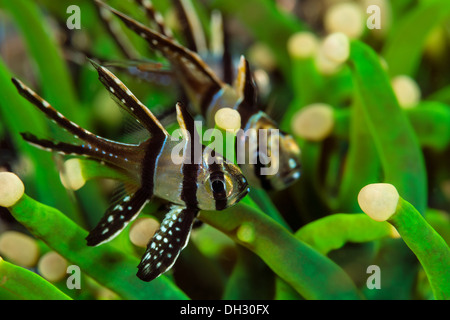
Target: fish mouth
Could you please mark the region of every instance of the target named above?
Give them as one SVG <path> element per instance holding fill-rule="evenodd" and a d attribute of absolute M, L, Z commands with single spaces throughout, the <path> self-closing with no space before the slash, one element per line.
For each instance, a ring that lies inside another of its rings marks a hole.
<path fill-rule="evenodd" d="M 301 174 L 301 166 L 298 166 L 290 172 L 284 179 L 284 182 L 287 186 L 292 184 L 300 178 Z"/>
<path fill-rule="evenodd" d="M 285 175 L 277 177 L 275 175 L 274 177 L 271 181 L 272 186 L 274 190 L 281 190 L 286 188 L 292 185 L 293 184 L 300 178 L 301 174 L 301 167 L 300 165 L 289 171 L 289 173 Z"/>

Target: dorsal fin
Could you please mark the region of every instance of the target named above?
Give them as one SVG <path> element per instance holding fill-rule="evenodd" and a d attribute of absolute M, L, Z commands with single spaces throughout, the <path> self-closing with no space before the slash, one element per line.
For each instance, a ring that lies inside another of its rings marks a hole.
<path fill-rule="evenodd" d="M 242 123 L 245 124 L 251 115 L 259 111 L 257 107 L 257 90 L 256 85 L 252 76 L 249 64 L 247 60 L 244 56 L 241 56 L 240 63 L 238 69 L 238 73 L 235 86 L 239 97 L 237 104 L 237 109 L 241 115 Z"/>
<path fill-rule="evenodd" d="M 207 54 L 208 50 L 206 38 L 205 34 L 198 15 L 197 14 L 191 1 L 189 0 L 172 0 L 176 9 L 178 16 L 180 22 L 188 44 L 188 48 L 202 55 Z"/>
<path fill-rule="evenodd" d="M 244 56 L 241 56 L 239 65 L 238 69 L 238 73 L 236 81 L 236 89 L 241 101 L 245 102 L 248 106 L 255 106 L 257 99 L 257 91 L 256 87 L 250 68 L 248 61 Z"/>
<path fill-rule="evenodd" d="M 190 164 L 197 164 L 201 163 L 202 149 L 201 140 L 196 128 L 194 119 L 193 118 L 184 105 L 178 102 L 176 106 L 177 112 L 177 120 L 183 132 L 184 138 L 186 142 L 185 155 L 185 161 Z"/>
<path fill-rule="evenodd" d="M 213 57 L 217 57 L 221 59 L 222 80 L 231 86 L 234 78 L 233 73 L 234 75 L 232 56 L 230 52 L 229 35 L 226 24 L 225 18 L 219 10 L 213 10 L 211 17 L 211 24 L 210 47 L 211 53 Z"/>
<path fill-rule="evenodd" d="M 224 84 L 201 58 L 198 54 L 180 45 L 173 40 L 149 28 L 133 19 L 98 0 L 96 0 L 97 4 L 102 6 L 110 11 L 123 21 L 126 26 L 142 38 L 145 39 L 151 48 L 160 52 L 170 63 L 172 67 L 193 105 L 197 108 L 199 112 L 202 111 L 202 107 L 210 102 L 212 96 L 216 93 L 220 91 Z"/>
<path fill-rule="evenodd" d="M 96 7 L 98 15 L 102 24 L 103 24 L 105 28 L 117 45 L 119 49 L 127 59 L 135 59 L 139 57 L 139 53 L 136 49 L 131 43 L 124 33 L 120 31 L 120 28 L 118 28 L 117 21 L 114 20 L 111 12 L 105 8 L 101 6 L 96 3 Z"/>
<path fill-rule="evenodd" d="M 133 94 L 111 71 L 91 60 L 90 61 L 99 74 L 99 79 L 105 87 L 111 94 L 114 99 L 119 105 L 121 107 L 128 112 L 150 132 L 152 136 L 168 136 L 168 133 L 158 120 L 145 105 L 142 104 Z"/>
<path fill-rule="evenodd" d="M 198 137 L 198 135 L 197 131 L 195 127 L 195 122 L 193 118 L 186 108 L 182 103 L 178 102 L 176 105 L 177 119 L 177 121 L 181 129 L 187 133 L 187 136 L 184 132 L 184 135 L 186 140 L 191 141 L 193 136 L 194 137 Z"/>

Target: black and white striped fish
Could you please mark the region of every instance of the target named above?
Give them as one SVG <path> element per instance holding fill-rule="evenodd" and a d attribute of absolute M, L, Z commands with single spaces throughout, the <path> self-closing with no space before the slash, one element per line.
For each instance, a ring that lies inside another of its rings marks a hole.
<path fill-rule="evenodd" d="M 291 135 L 279 130 L 275 122 L 265 113 L 257 107 L 257 90 L 247 59 L 241 57 L 237 78 L 234 87 L 222 81 L 197 53 L 177 43 L 169 34 L 165 33 L 165 28 L 160 18 L 157 22 L 158 31 L 153 30 L 98 0 L 95 1 L 102 10 L 108 10 L 122 20 L 126 26 L 148 42 L 149 46 L 160 53 L 168 60 L 177 79 L 181 84 L 196 112 L 204 116 L 209 127 L 214 127 L 214 116 L 219 109 L 227 107 L 237 110 L 241 117 L 241 130 L 255 129 L 258 133 L 260 128 L 272 132 L 276 132 L 279 150 L 277 157 L 269 157 L 270 150 L 259 145 L 259 139 L 256 148 L 254 148 L 256 163 L 248 161 L 240 165 L 242 171 L 249 181 L 251 185 L 260 186 L 267 190 L 282 190 L 297 180 L 300 176 L 301 163 L 300 156 L 300 149 Z M 244 150 L 250 150 L 250 140 L 245 137 L 237 140 L 237 148 Z M 267 175 L 262 173 L 269 165 L 278 167 L 276 173 Z M 145 0 L 147 11 L 154 12 L 149 0 Z M 277 163 L 267 163 L 267 158 Z"/>
<path fill-rule="evenodd" d="M 181 142 L 173 139 L 145 105 L 143 105 L 119 79 L 103 66 L 93 63 L 99 75 L 100 80 L 120 106 L 133 116 L 151 134 L 150 138 L 139 144 L 126 144 L 113 141 L 97 136 L 69 120 L 19 80 L 14 78 L 12 80 L 19 93 L 41 110 L 47 117 L 80 140 L 83 144 L 73 144 L 40 139 L 29 133 L 22 134 L 23 138 L 30 143 L 45 150 L 88 157 L 102 162 L 126 173 L 132 183 L 138 186 L 135 192 L 127 195 L 118 202 L 109 207 L 100 222 L 88 235 L 86 243 L 90 246 L 97 246 L 114 238 L 126 227 L 128 223 L 137 217 L 144 206 L 154 196 L 167 200 L 172 203 L 171 209 L 166 215 L 159 229 L 150 241 L 139 266 L 138 277 L 145 281 L 150 281 L 170 269 L 187 243 L 192 226 L 199 210 L 221 210 L 235 204 L 247 194 L 248 188 L 246 180 L 237 166 L 225 162 L 219 154 L 200 144 L 200 152 L 195 151 L 199 137 L 194 125 L 194 120 L 181 103 L 176 106 L 178 123 L 184 136 Z M 173 162 L 174 147 L 178 150 L 176 154 L 181 157 L 181 161 Z M 180 156 L 180 143 L 183 151 Z"/>

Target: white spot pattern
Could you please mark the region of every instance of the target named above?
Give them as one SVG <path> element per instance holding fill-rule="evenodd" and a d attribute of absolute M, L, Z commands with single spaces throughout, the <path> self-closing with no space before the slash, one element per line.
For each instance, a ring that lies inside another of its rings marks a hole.
<path fill-rule="evenodd" d="M 125 209 L 123 205 L 124 200 L 110 209 L 94 230 L 92 230 L 87 239 L 89 245 L 96 245 L 96 246 L 111 240 L 115 237 L 132 221 L 137 217 L 142 209 L 149 200 L 145 198 L 140 194 L 137 196 L 131 195 L 129 201 L 133 202 L 133 206 L 129 206 Z M 137 210 L 128 209 L 133 207 Z M 121 213 L 118 217 L 116 216 L 119 212 Z"/>
<path fill-rule="evenodd" d="M 145 281 L 149 281 L 157 277 L 168 270 L 172 267 L 181 251 L 187 244 L 192 226 L 193 221 L 196 215 L 196 211 L 173 205 L 161 224 L 160 228 L 153 237 L 148 246 L 145 254 L 139 266 L 138 276 Z"/>

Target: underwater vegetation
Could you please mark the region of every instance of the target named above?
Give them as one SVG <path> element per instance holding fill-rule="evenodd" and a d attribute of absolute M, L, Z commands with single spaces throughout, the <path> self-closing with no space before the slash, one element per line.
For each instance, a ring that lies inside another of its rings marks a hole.
<path fill-rule="evenodd" d="M 128 114 L 122 113 L 99 79 L 99 65 L 105 65 L 127 86 L 117 88 L 128 88 L 171 135 L 185 121 L 176 121 L 176 102 L 185 103 L 196 120 L 203 118 L 195 109 L 194 93 L 184 91 L 182 75 L 173 70 L 173 61 L 163 56 L 115 16 L 102 14 L 94 0 L 64 1 L 38 0 L 0 0 L 0 299 L 278 299 L 282 300 L 323 299 L 423 299 L 450 299 L 450 2 L 446 0 L 366 0 L 344 1 L 206 0 L 176 1 L 152 0 L 155 12 L 143 11 L 149 1 L 104 1 L 111 6 L 161 34 L 170 31 L 180 44 L 192 48 L 230 86 L 243 83 L 251 73 L 258 91 L 257 104 L 301 150 L 301 175 L 280 188 L 265 189 L 250 182 L 249 194 L 222 210 L 201 210 L 189 222 L 190 241 L 167 272 L 147 283 L 136 276 L 137 268 L 153 235 L 162 229 L 172 198 L 154 197 L 114 239 L 97 246 L 88 246 L 86 239 L 112 205 L 134 190 L 126 172 L 97 159 L 47 152 L 30 145 L 28 132 L 47 141 L 75 141 L 73 135 L 63 130 L 17 92 L 18 78 L 76 125 L 108 139 L 126 144 L 148 139 Z M 186 179 L 183 171 L 164 180 L 175 192 Z M 204 33 L 204 39 L 184 39 L 185 21 L 195 21 L 193 35 Z M 180 2 L 196 14 L 184 21 L 178 17 Z M 243 95 L 253 90 L 243 85 Z M 216 118 L 215 127 L 225 130 Z"/>

